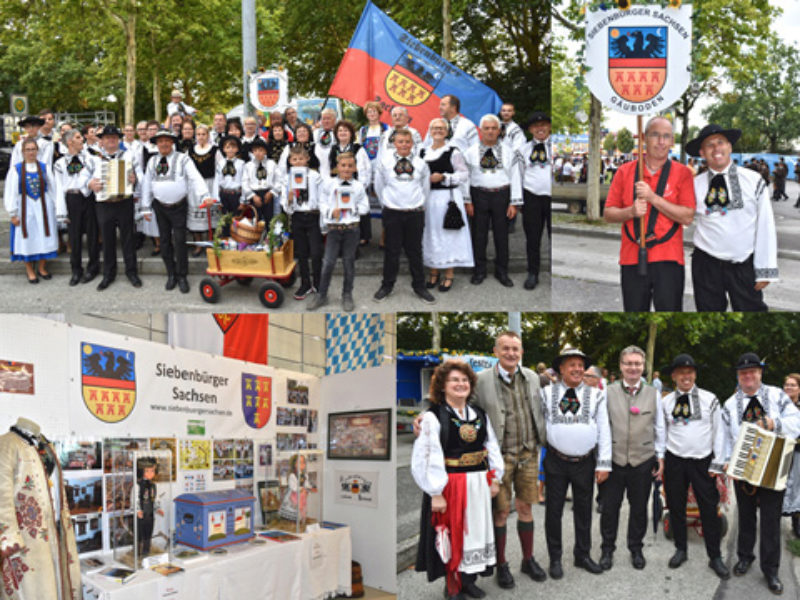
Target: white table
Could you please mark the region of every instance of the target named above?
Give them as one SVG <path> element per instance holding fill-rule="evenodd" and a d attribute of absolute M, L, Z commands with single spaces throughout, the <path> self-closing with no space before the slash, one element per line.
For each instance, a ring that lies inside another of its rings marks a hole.
<path fill-rule="evenodd" d="M 149 570 L 142 570 L 125 585 L 98 574 L 82 575 L 86 596 L 109 600 L 237 600 L 244 598 L 255 600 L 316 600 L 334 596 L 338 593 L 351 594 L 351 539 L 349 526 L 333 530 L 323 529 L 318 532 L 298 534 L 301 540 L 282 543 L 269 540 L 264 545 L 255 545 L 248 542 L 227 547 L 228 553 L 224 555 L 211 555 L 207 558 L 184 566 L 185 572 L 166 577 Z"/>

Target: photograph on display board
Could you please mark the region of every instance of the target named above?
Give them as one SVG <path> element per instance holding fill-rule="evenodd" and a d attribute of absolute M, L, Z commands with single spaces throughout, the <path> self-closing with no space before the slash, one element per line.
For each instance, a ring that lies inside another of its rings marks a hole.
<path fill-rule="evenodd" d="M 317 486 L 319 465 L 311 466 L 309 459 L 310 454 L 298 453 L 291 456 L 288 462 L 288 475 L 285 481 L 285 485 L 281 485 L 279 489 L 280 505 L 278 511 L 277 519 L 270 521 L 269 525 L 276 528 L 292 531 L 305 531 L 307 525 L 318 522 L 321 516 L 320 509 L 320 491 Z"/>
<path fill-rule="evenodd" d="M 235 445 L 233 439 L 226 439 L 222 440 L 213 440 L 214 454 L 214 459 L 231 459 L 235 458 Z"/>
<path fill-rule="evenodd" d="M 102 507 L 103 485 L 102 476 L 84 477 L 65 476 L 64 479 L 66 497 L 69 509 L 72 515 L 87 513 L 94 513 L 102 511 Z"/>
<path fill-rule="evenodd" d="M 213 481 L 223 481 L 234 480 L 235 461 L 231 459 L 223 459 L 221 460 L 215 460 L 213 470 Z"/>
<path fill-rule="evenodd" d="M 247 439 L 239 439 L 235 441 L 235 459 L 247 459 L 252 460 L 253 456 L 253 450 L 254 444 L 253 440 Z"/>
<path fill-rule="evenodd" d="M 63 440 L 54 442 L 55 447 L 63 470 L 84 470 L 101 469 L 103 466 L 103 458 L 101 442 Z"/>
<path fill-rule="evenodd" d="M 129 474 L 117 474 L 105 475 L 105 485 L 106 511 L 111 512 L 131 509 L 131 503 L 133 480 L 132 472 Z"/>
<path fill-rule="evenodd" d="M 282 486 L 288 484 L 289 470 L 289 459 L 282 459 L 277 461 L 276 462 L 276 475 L 279 481 Z"/>
<path fill-rule="evenodd" d="M 370 411 L 357 411 L 341 413 L 330 413 L 328 417 L 328 459 L 390 460 L 391 424 L 391 411 L 387 409 Z"/>
<path fill-rule="evenodd" d="M 133 458 L 131 452 L 138 450 L 148 450 L 147 438 L 108 438 L 103 440 L 103 468 L 106 473 L 124 471 L 132 471 L 133 467 Z"/>
<path fill-rule="evenodd" d="M 318 429 L 318 410 L 308 410 L 308 422 L 307 429 L 308 433 L 316 433 Z"/>
<path fill-rule="evenodd" d="M 169 451 L 171 455 L 170 468 L 170 472 L 168 472 L 167 457 L 158 457 L 159 466 L 155 481 L 158 482 L 176 481 L 176 472 L 177 468 L 176 453 L 176 438 L 150 438 L 150 450 L 162 450 Z"/>
<path fill-rule="evenodd" d="M 278 515 L 278 511 L 280 507 L 280 482 L 276 479 L 268 479 L 267 481 L 258 481 L 258 495 L 262 517 L 262 523 L 266 525 L 276 519 Z"/>
<path fill-rule="evenodd" d="M 292 409 L 285 407 L 278 407 L 276 417 L 276 424 L 279 426 L 292 426 Z"/>
<path fill-rule="evenodd" d="M 259 458 L 259 466 L 272 466 L 272 444 L 259 444 L 258 448 Z"/>
<path fill-rule="evenodd" d="M 181 470 L 206 470 L 211 469 L 211 440 L 180 440 L 180 462 Z"/>
<path fill-rule="evenodd" d="M 287 381 L 287 398 L 289 403 L 307 405 L 309 404 L 309 390 L 308 386 L 301 384 L 296 380 L 290 378 Z"/>
<path fill-rule="evenodd" d="M 31 395 L 34 394 L 34 365 L 29 363 L 24 363 L 6 360 L 0 360 L 0 392 L 8 393 L 27 394 Z"/>
<path fill-rule="evenodd" d="M 72 517 L 78 551 L 80 553 L 96 551 L 102 549 L 102 516 L 96 513 L 94 514 L 80 514 Z"/>
<path fill-rule="evenodd" d="M 253 466 L 252 461 L 242 460 L 235 460 L 234 473 L 235 479 L 251 479 L 253 476 Z"/>

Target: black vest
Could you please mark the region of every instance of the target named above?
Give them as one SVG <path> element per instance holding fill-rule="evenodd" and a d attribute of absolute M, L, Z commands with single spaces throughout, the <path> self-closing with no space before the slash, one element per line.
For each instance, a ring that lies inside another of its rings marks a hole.
<path fill-rule="evenodd" d="M 430 173 L 455 173 L 454 169 L 452 165 L 451 158 L 454 148 L 452 147 L 444 151 L 437 159 L 430 161 L 426 161 L 429 167 Z M 431 189 L 448 189 L 458 187 L 445 185 L 444 180 L 436 183 L 431 183 Z M 421 151 L 421 157 L 424 158 L 426 150 Z"/>
<path fill-rule="evenodd" d="M 459 419 L 456 413 L 443 404 L 439 405 L 433 405 L 428 409 L 436 414 L 440 424 L 440 442 L 446 459 L 451 458 L 460 458 L 463 454 L 483 451 L 487 435 L 487 418 L 484 410 L 472 404 L 467 404 L 477 415 L 475 419 L 468 421 Z M 460 472 L 483 471 L 488 470 L 488 459 L 484 458 L 480 464 L 469 466 L 446 466 L 446 472 Z M 477 434 L 473 441 L 467 441 L 462 438 L 460 431 L 461 426 L 474 427 Z"/>

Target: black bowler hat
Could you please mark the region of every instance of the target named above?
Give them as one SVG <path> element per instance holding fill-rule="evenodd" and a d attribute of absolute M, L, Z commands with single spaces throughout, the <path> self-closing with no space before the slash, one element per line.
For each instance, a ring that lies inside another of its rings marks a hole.
<path fill-rule="evenodd" d="M 560 364 L 565 360 L 572 357 L 581 357 L 584 363 L 584 369 L 588 368 L 593 363 L 590 357 L 578 349 L 567 345 L 553 361 L 552 366 L 553 370 L 559 373 Z"/>
<path fill-rule="evenodd" d="M 697 366 L 692 356 L 686 353 L 683 353 L 676 356 L 668 368 L 662 370 L 669 374 L 671 374 L 674 369 L 684 367 L 690 367 L 695 369 L 696 372 Z"/>
<path fill-rule="evenodd" d="M 35 125 L 40 127 L 45 124 L 45 120 L 41 117 L 30 115 L 19 121 L 18 124 L 21 128 L 27 125 Z"/>
<path fill-rule="evenodd" d="M 752 352 L 748 352 L 741 355 L 738 359 L 735 367 L 736 371 L 751 368 L 760 368 L 763 370 L 765 366 L 764 362 L 758 357 L 758 355 Z"/>
<path fill-rule="evenodd" d="M 732 145 L 736 143 L 741 136 L 742 132 L 740 129 L 731 129 L 727 130 L 716 124 L 707 124 L 700 132 L 696 138 L 688 142 L 686 146 L 686 150 L 688 154 L 695 157 L 700 156 L 700 149 L 704 140 L 713 135 L 719 134 L 727 138 Z"/>
<path fill-rule="evenodd" d="M 525 125 L 525 129 L 527 129 L 532 125 L 538 122 L 544 122 L 551 123 L 551 119 L 545 112 L 539 111 L 534 111 L 528 118 Z"/>
<path fill-rule="evenodd" d="M 117 127 L 112 124 L 108 124 L 103 127 L 100 133 L 97 134 L 98 137 L 101 138 L 108 135 L 114 135 L 118 137 L 122 137 L 121 131 Z"/>
<path fill-rule="evenodd" d="M 267 148 L 267 144 L 265 140 L 260 136 L 256 136 L 251 143 L 251 150 L 257 148 L 263 148 L 265 151 Z"/>
<path fill-rule="evenodd" d="M 160 138 L 165 137 L 169 138 L 175 143 L 179 142 L 177 136 L 171 131 L 167 129 L 162 127 L 155 135 L 150 138 L 154 142 Z"/>

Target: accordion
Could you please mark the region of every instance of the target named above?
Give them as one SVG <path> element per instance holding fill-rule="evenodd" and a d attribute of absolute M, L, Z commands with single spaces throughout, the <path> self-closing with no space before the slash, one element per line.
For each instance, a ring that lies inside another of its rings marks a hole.
<path fill-rule="evenodd" d="M 751 484 L 755 486 L 780 491 L 785 489 L 792 462 L 795 443 L 794 439 L 781 437 L 754 424 L 743 422 L 728 465 L 727 474 L 734 478 Z"/>
<path fill-rule="evenodd" d="M 132 196 L 134 192 L 133 185 L 129 181 L 129 174 L 132 170 L 132 163 L 123 159 L 113 159 L 106 161 L 101 161 L 100 180 L 103 186 L 101 190 L 96 194 L 96 200 L 100 202 L 121 200 L 122 198 Z"/>

